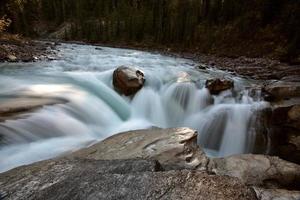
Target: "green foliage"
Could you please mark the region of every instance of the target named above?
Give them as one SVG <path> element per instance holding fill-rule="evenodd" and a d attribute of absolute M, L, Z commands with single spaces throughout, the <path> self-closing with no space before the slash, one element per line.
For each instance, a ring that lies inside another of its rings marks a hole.
<path fill-rule="evenodd" d="M 10 26 L 11 22 L 12 21 L 8 18 L 5 17 L 7 16 L 2 16 L 4 17 L 0 18 L 0 34 L 4 32 L 5 30 L 6 32 L 6 29 Z"/>

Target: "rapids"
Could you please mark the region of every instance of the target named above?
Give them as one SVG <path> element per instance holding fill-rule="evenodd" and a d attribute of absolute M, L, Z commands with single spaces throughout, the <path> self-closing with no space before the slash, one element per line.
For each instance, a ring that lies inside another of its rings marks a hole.
<path fill-rule="evenodd" d="M 27 96 L 41 96 L 67 99 L 68 103 L 46 106 L 33 112 L 24 114 L 18 120 L 8 120 L 0 123 L 0 173 L 14 167 L 54 157 L 58 155 L 84 147 L 122 131 L 154 127 L 181 127 L 186 126 L 198 130 L 199 134 L 198 142 L 210 156 L 224 156 L 252 152 L 255 136 L 251 130 L 251 119 L 256 111 L 269 105 L 265 102 L 249 96 L 247 88 L 256 84 L 255 81 L 237 77 L 225 72 L 214 69 L 201 70 L 196 69 L 197 63 L 187 59 L 170 57 L 158 54 L 132 50 L 102 47 L 101 51 L 90 45 L 62 44 L 58 49 L 58 60 L 29 63 L 0 63 L 0 104 L 8 95 Z M 145 71 L 146 85 L 131 99 L 120 95 L 114 91 L 112 84 L 112 74 L 114 69 L 122 65 L 134 65 Z M 204 86 L 206 80 L 215 77 L 228 77 L 235 81 L 235 91 L 226 91 L 217 96 L 211 96 Z"/>

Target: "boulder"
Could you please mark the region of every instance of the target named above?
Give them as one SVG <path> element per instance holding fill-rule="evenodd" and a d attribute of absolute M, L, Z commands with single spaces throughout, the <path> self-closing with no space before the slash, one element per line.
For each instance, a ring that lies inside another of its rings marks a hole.
<path fill-rule="evenodd" d="M 207 80 L 205 85 L 208 90 L 209 90 L 211 94 L 216 95 L 217 95 L 223 91 L 230 89 L 234 87 L 234 82 L 232 80 L 224 79 L 217 79 L 219 78 L 215 79 Z"/>
<path fill-rule="evenodd" d="M 300 198 L 300 191 L 293 191 L 281 189 L 266 189 L 262 188 L 254 187 L 254 189 L 256 193 L 257 198 L 260 200 L 299 200 Z"/>
<path fill-rule="evenodd" d="M 115 88 L 118 92 L 127 96 L 133 95 L 142 88 L 145 82 L 144 73 L 140 70 L 133 67 L 121 66 L 114 71 L 113 76 L 113 84 Z"/>
<path fill-rule="evenodd" d="M 26 166 L 20 167 L 4 173 L 0 174 L 0 193 L 1 199 L 48 199 L 52 200 L 67 199 L 167 199 L 194 199 L 205 200 L 209 199 L 248 200 L 256 199 L 255 192 L 235 178 L 224 176 L 210 175 L 204 172 L 183 170 L 179 171 L 161 171 L 159 165 L 156 161 L 137 159 L 139 160 L 108 160 L 68 159 L 64 158 L 53 160 L 45 161 Z"/>
<path fill-rule="evenodd" d="M 299 189 L 300 187 L 300 165 L 295 164 L 278 158 L 264 155 L 255 155 L 250 154 L 246 155 L 237 155 L 224 158 L 215 158 L 210 160 L 209 166 L 209 170 L 219 175 L 225 175 L 238 178 L 244 183 L 248 185 L 260 186 L 269 187 L 283 187 Z"/>
<path fill-rule="evenodd" d="M 272 115 L 271 120 L 271 127 L 272 145 L 272 154 L 279 156 L 284 159 L 300 164 L 300 108 L 299 104 L 283 104 L 274 106 Z"/>
<path fill-rule="evenodd" d="M 203 169 L 207 166 L 208 159 L 203 151 L 199 147 L 197 144 L 197 132 L 188 128 L 181 128 L 161 129 L 155 128 L 157 129 L 141 130 L 131 131 L 114 135 L 90 147 L 77 151 L 71 155 L 76 157 L 99 160 L 125 159 L 144 158 L 158 160 L 165 169 Z"/>
<path fill-rule="evenodd" d="M 289 99 L 293 97 L 300 97 L 300 82 L 293 82 L 281 81 L 278 81 L 271 83 L 264 88 L 264 92 L 265 92 L 273 97 L 274 100 L 278 100 Z"/>

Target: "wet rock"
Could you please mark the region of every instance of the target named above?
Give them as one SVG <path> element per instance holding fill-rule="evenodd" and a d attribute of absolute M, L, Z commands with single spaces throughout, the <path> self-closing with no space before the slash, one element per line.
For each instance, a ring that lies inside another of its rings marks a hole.
<path fill-rule="evenodd" d="M 100 47 L 95 47 L 95 50 L 104 50 Z"/>
<path fill-rule="evenodd" d="M 196 68 L 202 70 L 206 70 L 207 68 L 207 66 L 203 64 L 198 64 L 200 65 L 196 66 Z"/>
<path fill-rule="evenodd" d="M 293 98 L 291 97 L 300 97 L 300 82 L 293 82 L 277 81 L 266 86 L 264 89 L 265 92 L 273 97 L 273 99 L 280 100 Z"/>
<path fill-rule="evenodd" d="M 262 155 L 250 155 L 237 155 L 224 158 L 219 158 L 211 159 L 209 165 L 209 170 L 214 172 L 218 175 L 225 175 L 238 178 L 244 183 L 248 185 L 262 186 L 269 187 L 284 187 L 298 189 L 300 188 L 300 165 L 295 164 L 278 158 L 279 157 L 274 157 Z"/>
<path fill-rule="evenodd" d="M 205 86 L 206 84 L 206 88 L 210 91 L 211 94 L 216 95 L 222 92 L 223 91 L 230 89 L 234 87 L 234 82 L 232 80 L 222 79 L 210 79 L 212 80 L 207 80 Z"/>
<path fill-rule="evenodd" d="M 203 151 L 199 147 L 197 144 L 197 132 L 188 128 L 172 128 L 170 129 L 155 129 L 131 131 L 115 135 L 104 140 L 88 148 L 80 150 L 72 155 L 76 157 L 100 160 L 122 159 L 145 158 L 157 159 L 165 169 L 193 169 L 197 168 L 200 169 L 205 168 L 208 161 L 208 159 Z"/>
<path fill-rule="evenodd" d="M 249 200 L 255 200 L 256 196 L 253 190 L 241 183 L 238 179 L 225 176 L 221 176 L 209 175 L 205 172 L 184 170 L 180 171 L 162 171 L 158 168 L 159 164 L 155 161 L 143 160 L 112 160 L 106 161 L 102 160 L 74 159 L 60 159 L 41 162 L 27 166 L 20 167 L 7 172 L 0 174 L 0 195 L 6 199 L 51 199 L 55 200 L 60 199 L 197 199 L 201 200 L 212 199 L 219 199 L 238 200 L 242 199 Z"/>
<path fill-rule="evenodd" d="M 255 114 L 252 115 L 250 123 L 251 123 L 250 129 L 248 134 L 253 135 L 255 135 L 255 138 L 254 145 L 249 143 L 248 152 L 251 152 L 257 154 L 265 154 L 268 152 L 269 148 L 270 141 L 271 139 L 269 134 L 271 119 L 272 113 L 272 109 L 269 107 L 268 107 L 255 111 Z"/>
<path fill-rule="evenodd" d="M 1 100 L 0 109 L 0 121 L 4 121 L 9 119 L 13 119 L 17 118 L 22 114 L 34 111 L 34 110 L 42 107 L 47 105 L 51 105 L 64 103 L 68 102 L 66 100 L 57 98 L 37 97 L 28 97 L 24 96 L 24 97 L 9 97 L 8 96 L 6 100 Z"/>
<path fill-rule="evenodd" d="M 260 200 L 299 200 L 300 198 L 300 191 L 295 191 L 280 189 L 266 189 L 262 188 L 254 187 L 254 189 L 256 193 L 257 198 Z"/>
<path fill-rule="evenodd" d="M 127 96 L 133 95 L 142 88 L 145 82 L 144 73 L 140 70 L 133 67 L 121 66 L 114 71 L 113 76 L 113 84 L 115 88 L 118 92 Z"/>

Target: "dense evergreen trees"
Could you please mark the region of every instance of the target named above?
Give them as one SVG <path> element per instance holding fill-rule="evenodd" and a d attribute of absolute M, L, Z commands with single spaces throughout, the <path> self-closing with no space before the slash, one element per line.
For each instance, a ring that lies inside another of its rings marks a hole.
<path fill-rule="evenodd" d="M 253 40 L 263 43 L 265 48 L 256 48 L 258 54 L 265 54 L 272 49 L 284 54 L 297 51 L 299 40 L 299 17 L 299 8 L 300 2 L 291 0 L 2 0 L 7 5 L 5 11 L 1 8 L 0 13 L 6 12 L 13 20 L 11 31 L 31 36 L 37 33 L 36 28 L 40 23 L 47 24 L 48 31 L 52 31 L 65 24 L 69 23 L 69 28 L 65 29 L 64 39 L 86 40 L 93 42 L 142 42 L 148 44 L 157 44 L 177 46 L 198 49 L 209 52 L 213 52 L 222 49 L 228 53 L 232 51 L 238 52 L 252 45 Z M 238 45 L 242 48 L 230 48 Z M 254 48 L 252 54 L 256 52 Z"/>

